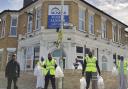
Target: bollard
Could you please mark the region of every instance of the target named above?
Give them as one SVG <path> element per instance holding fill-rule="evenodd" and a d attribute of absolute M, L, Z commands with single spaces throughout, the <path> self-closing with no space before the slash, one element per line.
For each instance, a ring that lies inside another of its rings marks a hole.
<path fill-rule="evenodd" d="M 57 89 L 63 89 L 63 78 L 56 78 L 56 83 Z"/>

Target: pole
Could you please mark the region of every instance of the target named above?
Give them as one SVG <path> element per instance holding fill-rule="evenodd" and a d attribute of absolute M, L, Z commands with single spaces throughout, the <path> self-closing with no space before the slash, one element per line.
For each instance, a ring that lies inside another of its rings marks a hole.
<path fill-rule="evenodd" d="M 61 0 L 61 30 L 63 30 L 64 18 L 64 14 L 63 11 L 64 13 L 63 7 L 64 9 L 64 0 Z"/>

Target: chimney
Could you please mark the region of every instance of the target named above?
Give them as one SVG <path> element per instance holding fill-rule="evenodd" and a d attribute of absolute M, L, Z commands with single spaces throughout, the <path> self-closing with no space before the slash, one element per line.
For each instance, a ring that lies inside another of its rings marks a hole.
<path fill-rule="evenodd" d="M 23 4 L 23 8 L 24 7 L 32 3 L 33 2 L 38 1 L 36 0 L 24 0 Z"/>

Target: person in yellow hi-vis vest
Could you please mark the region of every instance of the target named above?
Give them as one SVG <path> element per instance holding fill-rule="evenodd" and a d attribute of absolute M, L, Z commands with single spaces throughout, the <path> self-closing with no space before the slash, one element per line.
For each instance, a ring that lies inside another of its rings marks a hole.
<path fill-rule="evenodd" d="M 34 74 L 37 78 L 36 88 L 39 89 L 44 89 L 45 79 L 44 70 L 43 65 L 44 59 L 45 58 L 41 57 L 41 60 L 38 61 L 34 69 Z"/>
<path fill-rule="evenodd" d="M 122 57 L 124 56 L 121 56 L 117 61 L 117 63 L 116 63 L 119 73 L 119 81 L 120 85 L 119 83 L 119 89 L 127 89 L 128 85 L 127 84 L 128 80 L 127 82 L 127 73 L 128 61 L 127 60 Z"/>
<path fill-rule="evenodd" d="M 100 70 L 98 63 L 98 59 L 97 61 L 96 57 L 93 56 L 91 51 L 90 53 L 89 51 L 88 56 L 85 57 L 83 65 L 82 75 L 83 77 L 85 72 L 86 80 L 87 84 L 86 89 L 89 89 L 90 81 L 91 79 L 92 81 L 92 89 L 97 89 L 97 69 L 100 76 L 101 73 Z"/>
<path fill-rule="evenodd" d="M 43 65 L 46 70 L 45 71 L 45 75 L 46 73 L 45 78 L 45 88 L 43 89 L 47 89 L 48 88 L 49 80 L 51 80 L 52 88 L 55 89 L 56 89 L 55 80 L 55 70 L 57 66 L 56 61 L 56 60 L 52 58 L 51 54 L 49 52 L 48 57 L 49 58 L 45 60 Z"/>

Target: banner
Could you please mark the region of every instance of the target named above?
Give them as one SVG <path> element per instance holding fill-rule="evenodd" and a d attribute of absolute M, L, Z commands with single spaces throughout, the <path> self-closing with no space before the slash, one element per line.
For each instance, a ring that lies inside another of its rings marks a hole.
<path fill-rule="evenodd" d="M 49 5 L 48 16 L 48 27 L 49 29 L 53 29 L 60 28 L 61 24 L 61 5 Z M 64 5 L 63 11 L 64 19 L 64 23 L 69 23 L 69 9 L 68 5 Z"/>

